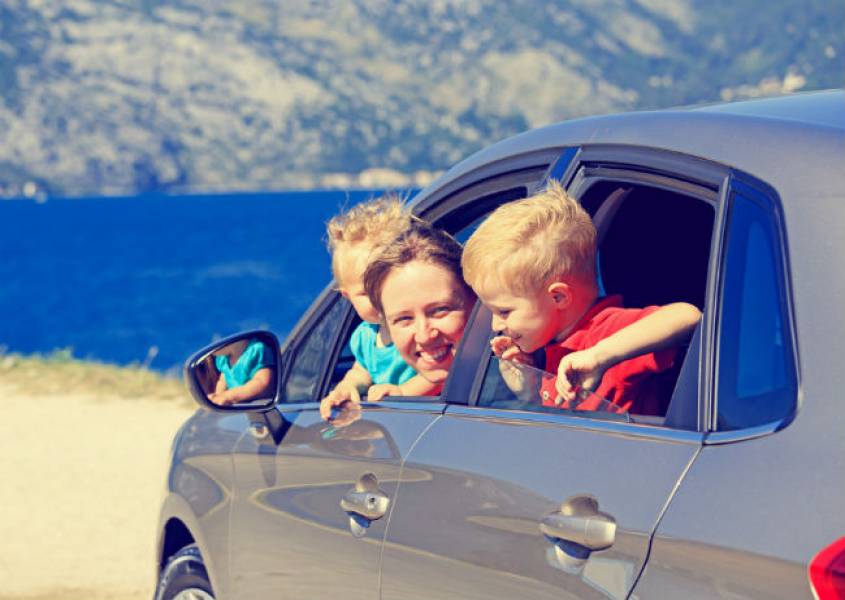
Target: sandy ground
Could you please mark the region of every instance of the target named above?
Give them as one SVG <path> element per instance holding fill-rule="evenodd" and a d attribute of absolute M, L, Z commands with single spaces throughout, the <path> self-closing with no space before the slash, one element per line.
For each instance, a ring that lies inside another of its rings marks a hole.
<path fill-rule="evenodd" d="M 81 395 L 27 396 L 0 382 L 0 478 L 0 600 L 141 600 L 151 599 L 154 585 L 154 552 L 159 505 L 163 495 L 170 442 L 179 425 L 194 411 L 189 404 L 157 399 L 109 399 Z"/>

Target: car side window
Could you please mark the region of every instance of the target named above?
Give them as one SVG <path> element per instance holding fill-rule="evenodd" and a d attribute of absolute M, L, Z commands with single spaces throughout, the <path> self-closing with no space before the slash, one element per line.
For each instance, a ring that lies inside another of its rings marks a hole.
<path fill-rule="evenodd" d="M 723 431 L 757 426 L 787 418 L 794 411 L 797 395 L 797 379 L 790 334 L 778 231 L 770 203 L 752 190 L 743 190 L 733 195 L 730 214 L 722 291 L 717 380 L 717 429 Z"/>
<path fill-rule="evenodd" d="M 337 336 L 343 324 L 348 304 L 340 300 L 338 295 L 329 306 L 297 345 L 285 385 L 284 401 L 288 403 L 301 403 L 319 400 L 315 395 L 327 360 L 331 357 L 336 341 Z"/>
<path fill-rule="evenodd" d="M 684 192 L 624 181 L 596 179 L 577 197 L 596 222 L 598 237 L 598 279 L 607 296 L 619 296 L 625 308 L 641 308 L 681 301 L 691 303 L 704 312 L 710 252 L 715 215 L 715 191 L 699 196 Z M 695 386 L 680 385 L 679 373 L 688 379 L 698 380 L 698 363 L 682 370 L 688 348 L 684 345 L 676 349 L 673 357 L 663 353 L 657 360 L 661 371 L 637 382 L 637 394 L 631 416 L 622 412 L 609 399 L 592 395 L 570 404 L 566 410 L 555 405 L 554 375 L 522 368 L 517 373 L 508 362 L 489 357 L 475 404 L 493 408 L 526 410 L 600 419 L 631 421 L 662 425 L 672 403 L 689 404 L 694 409 L 683 413 L 695 416 L 698 399 Z M 694 419 L 681 422 L 675 418 L 670 426 L 687 429 L 697 428 Z M 547 367 L 543 351 L 534 355 L 534 362 L 539 368 Z M 698 353 L 690 360 L 698 361 Z"/>

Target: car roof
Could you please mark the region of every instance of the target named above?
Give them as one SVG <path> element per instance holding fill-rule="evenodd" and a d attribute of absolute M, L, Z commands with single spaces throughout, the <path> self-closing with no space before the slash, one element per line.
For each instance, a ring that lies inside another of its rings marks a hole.
<path fill-rule="evenodd" d="M 444 188 L 472 182 L 465 177 L 482 166 L 519 156 L 572 146 L 595 145 L 619 145 L 654 148 L 701 158 L 746 172 L 775 187 L 783 197 L 791 197 L 799 191 L 804 195 L 829 195 L 833 189 L 840 193 L 845 186 L 845 97 L 845 90 L 831 90 L 747 101 L 694 107 L 624 113 L 575 119 L 531 130 L 489 146 L 454 166 L 416 196 L 414 206 L 421 211 L 438 198 Z"/>
<path fill-rule="evenodd" d="M 827 90 L 793 95 L 758 99 L 729 103 L 723 103 L 690 108 L 694 111 L 740 115 L 781 120 L 790 120 L 836 128 L 845 132 L 845 90 Z"/>

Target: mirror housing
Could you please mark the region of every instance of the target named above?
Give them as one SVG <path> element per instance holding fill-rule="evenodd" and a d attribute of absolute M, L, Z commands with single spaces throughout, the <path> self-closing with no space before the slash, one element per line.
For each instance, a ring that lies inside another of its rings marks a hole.
<path fill-rule="evenodd" d="M 200 405 L 211 410 L 229 412 L 243 412 L 264 411 L 275 405 L 280 396 L 281 366 L 280 344 L 277 337 L 268 331 L 259 330 L 238 333 L 210 345 L 193 354 L 186 362 L 184 368 L 184 378 L 191 394 Z"/>

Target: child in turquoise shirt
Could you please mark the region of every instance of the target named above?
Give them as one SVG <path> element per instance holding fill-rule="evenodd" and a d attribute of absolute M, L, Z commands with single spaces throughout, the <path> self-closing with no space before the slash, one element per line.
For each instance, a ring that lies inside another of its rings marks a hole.
<path fill-rule="evenodd" d="M 253 400 L 266 393 L 273 381 L 275 361 L 268 347 L 258 339 L 238 341 L 225 347 L 225 353 L 214 356 L 214 363 L 219 375 L 214 392 L 209 395 L 209 401 L 219 405 L 228 405 Z"/>
<path fill-rule="evenodd" d="M 377 401 L 388 395 L 403 396 L 427 395 L 432 392 L 433 385 L 419 375 L 401 359 L 382 322 L 381 316 L 371 304 L 364 288 L 363 276 L 370 259 L 408 227 L 411 219 L 410 213 L 399 197 L 387 196 L 357 205 L 348 211 L 334 217 L 327 225 L 329 247 L 332 254 L 332 271 L 341 294 L 350 301 L 362 321 L 351 335 L 350 344 L 356 362 L 337 385 L 321 402 L 321 414 L 328 419 L 332 408 L 347 402 L 360 403 L 361 392 L 366 392 L 368 401 Z"/>

